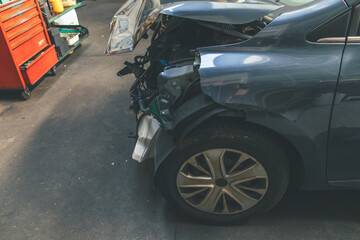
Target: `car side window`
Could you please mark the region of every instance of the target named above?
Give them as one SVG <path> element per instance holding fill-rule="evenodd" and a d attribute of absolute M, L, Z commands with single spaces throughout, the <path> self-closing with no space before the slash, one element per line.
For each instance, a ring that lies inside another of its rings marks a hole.
<path fill-rule="evenodd" d="M 347 12 L 343 13 L 328 21 L 314 30 L 308 34 L 307 39 L 308 41 L 320 43 L 328 43 L 345 42 L 345 40 L 347 29 L 351 14 L 351 11 L 345 11 Z"/>
<path fill-rule="evenodd" d="M 360 43 L 360 5 L 357 5 L 354 9 L 353 11 L 351 24 L 349 33 L 348 42 L 349 43 Z"/>

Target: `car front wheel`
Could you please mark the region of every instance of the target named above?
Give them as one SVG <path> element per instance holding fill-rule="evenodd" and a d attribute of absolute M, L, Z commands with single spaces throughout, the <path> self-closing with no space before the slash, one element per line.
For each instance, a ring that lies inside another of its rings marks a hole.
<path fill-rule="evenodd" d="M 190 134 L 170 155 L 159 168 L 156 182 L 165 198 L 189 215 L 214 223 L 232 223 L 238 221 L 245 220 L 254 215 L 265 212 L 274 206 L 283 196 L 287 188 L 289 177 L 289 167 L 285 152 L 281 144 L 271 135 L 244 123 L 240 124 L 224 121 L 221 124 L 217 121 L 203 125 Z"/>

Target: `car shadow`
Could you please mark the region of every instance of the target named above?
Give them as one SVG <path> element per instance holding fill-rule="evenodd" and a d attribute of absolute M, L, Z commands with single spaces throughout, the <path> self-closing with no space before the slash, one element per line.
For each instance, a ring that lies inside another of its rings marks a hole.
<path fill-rule="evenodd" d="M 128 139 L 127 134 L 134 129 L 134 115 L 127 112 L 128 104 L 128 96 L 127 91 L 111 91 L 104 100 L 101 95 L 92 94 L 92 99 L 84 97 L 90 92 L 94 91 L 92 86 L 83 86 L 74 94 L 70 94 L 56 105 L 52 113 L 36 129 L 33 135 L 16 150 L 15 157 L 10 157 L 11 161 L 1 164 L 0 177 L 0 219 L 1 224 L 0 233 L 5 239 L 29 239 L 28 233 L 36 239 L 113 239 L 115 233 L 134 234 L 140 239 L 154 231 L 150 226 L 155 221 L 158 225 L 157 230 L 160 235 L 173 235 L 174 216 L 165 214 L 163 207 L 166 203 L 153 187 L 153 165 L 151 161 L 140 164 L 130 159 L 135 139 Z M 69 108 L 69 102 L 78 103 Z M 141 232 L 136 232 L 139 227 L 145 229 Z"/>
<path fill-rule="evenodd" d="M 36 130 L 23 146 L 19 148 L 11 163 L 6 164 L 7 171 L 2 170 L 4 180 L 0 184 L 0 222 L 2 222 L 1 233 L 6 239 L 27 239 L 26 233 L 31 233 L 34 239 L 46 238 L 51 239 L 111 239 L 120 236 L 130 239 L 145 239 L 149 236 L 159 236 L 164 239 L 170 239 L 179 224 L 184 226 L 201 226 L 207 229 L 213 227 L 187 216 L 167 204 L 158 191 L 154 189 L 153 162 L 147 161 L 140 164 L 130 159 L 135 140 L 127 138 L 127 134 L 134 129 L 134 116 L 126 111 L 128 100 L 127 92 L 112 91 L 106 99 L 99 99 L 94 94 L 84 105 L 78 102 L 79 106 L 66 107 L 69 102 L 77 102 L 78 94 L 82 96 L 93 90 L 92 86 L 81 86 L 76 95 L 70 94 L 56 105 L 52 113 Z M 254 218 L 248 223 L 236 224 L 236 227 L 243 226 L 279 226 L 286 225 L 288 221 L 305 222 L 337 221 L 355 223 L 360 221 L 360 191 L 316 191 L 306 192 L 290 191 L 276 207 L 265 215 Z M 228 231 L 228 226 L 222 230 L 218 231 Z"/>

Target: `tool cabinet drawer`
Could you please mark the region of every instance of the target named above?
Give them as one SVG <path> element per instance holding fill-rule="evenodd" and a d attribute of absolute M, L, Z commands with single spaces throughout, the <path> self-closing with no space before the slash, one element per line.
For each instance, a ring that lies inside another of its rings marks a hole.
<path fill-rule="evenodd" d="M 49 71 L 58 61 L 58 58 L 55 50 L 55 46 L 52 46 L 48 47 L 34 58 L 35 59 L 31 60 L 22 66 L 20 68 L 23 77 L 25 81 L 29 84 L 33 84 Z"/>
<path fill-rule="evenodd" d="M 14 60 L 19 64 L 17 65 L 22 65 L 26 61 L 46 47 L 48 46 L 45 35 L 42 29 L 36 28 L 35 28 L 30 31 L 29 31 L 27 36 L 21 36 L 17 38 L 15 38 L 11 45 L 10 45 L 13 51 Z"/>
<path fill-rule="evenodd" d="M 29 59 L 51 44 L 46 32 L 46 28 L 40 14 L 40 10 L 36 0 L 20 0 L 0 7 L 0 23 L 4 32 L 4 36 L 7 38 L 8 46 L 12 51 L 14 60 L 18 66 L 22 65 Z"/>
<path fill-rule="evenodd" d="M 37 8 L 35 3 L 34 3 L 30 5 L 32 6 L 25 9 L 26 11 L 21 10 L 20 12 L 22 12 L 20 14 L 16 14 L 16 12 L 11 14 L 6 14 L 6 12 L 5 11 L 1 12 L 1 7 L 0 10 L 0 20 L 3 24 L 5 32 L 6 31 L 8 31 L 35 17 L 41 18 L 40 17 L 39 12 Z"/>
<path fill-rule="evenodd" d="M 2 21 L 6 21 L 13 18 L 17 16 L 20 16 L 25 12 L 32 8 L 34 8 L 37 6 L 36 5 L 34 0 L 18 0 L 20 1 L 15 1 L 4 5 L 0 5 L 0 20 Z"/>

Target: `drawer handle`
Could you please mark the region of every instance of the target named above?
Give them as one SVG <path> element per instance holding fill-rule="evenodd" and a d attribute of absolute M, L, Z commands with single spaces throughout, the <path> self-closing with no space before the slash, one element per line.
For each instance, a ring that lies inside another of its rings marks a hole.
<path fill-rule="evenodd" d="M 6 31 L 8 31 L 26 22 L 39 15 L 39 13 L 37 12 L 35 12 L 33 13 L 26 18 L 22 19 L 19 21 L 6 27 L 5 30 Z"/>
<path fill-rule="evenodd" d="M 9 33 L 8 38 L 10 41 L 24 33 L 30 30 L 36 26 L 37 25 L 41 24 L 41 20 L 39 19 L 38 18 L 35 22 L 28 26 L 10 35 Z"/>
<path fill-rule="evenodd" d="M 2 19 L 3 23 L 4 22 L 16 16 L 21 15 L 25 12 L 30 10 L 34 8 L 36 8 L 36 4 L 33 4 L 28 7 L 14 13 L 10 15 L 5 15 Z"/>
<path fill-rule="evenodd" d="M 42 27 L 41 29 L 40 29 L 32 34 L 28 36 L 27 37 L 22 39 L 22 41 L 12 44 L 11 45 L 12 49 L 14 49 L 18 47 L 20 45 L 27 41 L 35 36 L 39 33 L 43 31 Z"/>
<path fill-rule="evenodd" d="M 11 8 L 15 8 L 15 6 L 21 5 L 23 5 L 21 4 L 25 2 L 29 0 L 22 0 L 8 5 L 5 7 L 0 8 L 0 13 Z"/>

